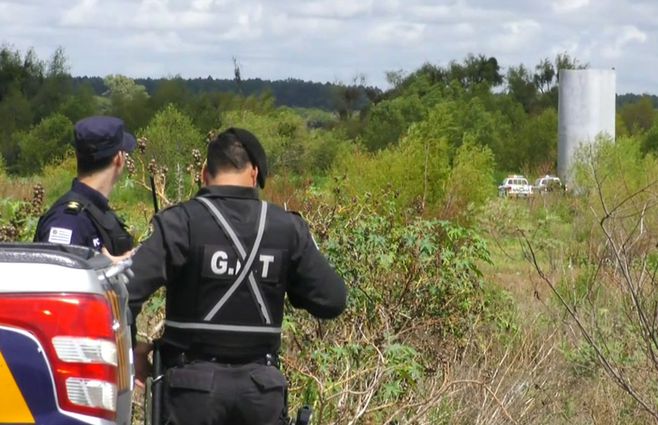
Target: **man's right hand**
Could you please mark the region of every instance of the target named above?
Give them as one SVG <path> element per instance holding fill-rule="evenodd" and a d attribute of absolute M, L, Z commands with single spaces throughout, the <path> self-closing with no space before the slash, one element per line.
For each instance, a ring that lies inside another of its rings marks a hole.
<path fill-rule="evenodd" d="M 148 358 L 148 354 L 153 350 L 153 345 L 139 340 L 134 348 L 135 382 L 135 383 L 139 388 L 144 388 L 146 379 L 152 374 L 152 365 Z"/>
<path fill-rule="evenodd" d="M 104 247 L 101 248 L 101 253 L 107 257 L 111 260 L 113 264 L 117 264 L 129 258 L 133 255 L 136 250 L 136 248 L 128 251 L 122 255 L 116 256 L 111 255 L 108 250 Z"/>

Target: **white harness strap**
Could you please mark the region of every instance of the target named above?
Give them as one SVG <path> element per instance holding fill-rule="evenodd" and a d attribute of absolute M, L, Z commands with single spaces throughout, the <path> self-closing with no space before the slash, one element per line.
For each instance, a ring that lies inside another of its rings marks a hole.
<path fill-rule="evenodd" d="M 257 284 L 251 269 L 255 258 L 260 246 L 265 227 L 267 212 L 267 203 L 261 200 L 261 207 L 257 235 L 248 257 L 244 247 L 227 220 L 216 206 L 208 199 L 201 197 L 197 197 L 196 199 L 204 205 L 215 219 L 217 223 L 224 231 L 228 236 L 243 261 L 246 259 L 246 263 L 235 281 L 217 303 L 203 319 L 207 321 L 211 321 L 230 298 L 248 274 L 249 287 L 258 304 L 261 315 L 266 325 L 272 324 L 271 318 L 263 297 Z"/>
<path fill-rule="evenodd" d="M 175 328 L 184 329 L 218 331 L 228 332 L 251 333 L 281 334 L 281 327 L 261 326 L 235 325 L 229 325 L 206 323 L 185 322 L 181 322 L 169 320 L 165 320 L 165 325 Z"/>

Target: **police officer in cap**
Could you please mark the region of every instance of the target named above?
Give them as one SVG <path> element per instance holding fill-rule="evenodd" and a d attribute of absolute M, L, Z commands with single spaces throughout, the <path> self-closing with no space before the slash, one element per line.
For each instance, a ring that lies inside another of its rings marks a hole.
<path fill-rule="evenodd" d="M 77 164 L 77 178 L 73 181 L 71 190 L 57 200 L 45 214 L 40 218 L 34 238 L 35 242 L 46 242 L 87 246 L 96 250 L 106 249 L 109 254 L 116 256 L 124 254 L 132 248 L 133 241 L 124 224 L 115 214 L 108 204 L 108 199 L 125 166 L 126 160 L 126 153 L 130 153 L 136 147 L 136 140 L 132 135 L 124 131 L 124 125 L 121 119 L 107 116 L 93 116 L 81 120 L 75 124 L 74 136 Z"/>
<path fill-rule="evenodd" d="M 166 316 L 161 351 L 165 366 L 164 404 L 170 424 L 204 424 L 257 425 L 283 424 L 287 416 L 285 399 L 287 383 L 279 369 L 277 355 L 280 345 L 285 294 L 294 307 L 304 309 L 319 318 L 335 318 L 345 309 L 347 287 L 318 249 L 304 220 L 297 214 L 287 212 L 278 206 L 259 200 L 257 186 L 264 187 L 267 174 L 265 153 L 257 138 L 245 129 L 232 128 L 220 134 L 208 144 L 207 162 L 202 171 L 204 186 L 193 199 L 162 211 L 153 218 L 153 233 L 133 256 L 134 280 L 128 285 L 131 309 L 135 318 L 143 303 L 164 283 L 166 287 Z M 144 380 L 145 343 L 137 343 L 136 378 Z"/>

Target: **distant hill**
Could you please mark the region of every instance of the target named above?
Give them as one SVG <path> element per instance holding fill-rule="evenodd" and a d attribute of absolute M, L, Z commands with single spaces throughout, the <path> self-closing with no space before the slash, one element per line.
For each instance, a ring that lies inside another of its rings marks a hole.
<path fill-rule="evenodd" d="M 658 108 L 658 96 L 649 94 L 641 94 L 628 93 L 620 95 L 618 94 L 616 98 L 616 103 L 617 109 L 627 103 L 634 103 L 644 97 L 649 97 L 651 100 L 654 108 Z"/>
<path fill-rule="evenodd" d="M 316 108 L 331 111 L 336 110 L 336 100 L 340 87 L 339 85 L 330 83 L 322 83 L 292 79 L 271 81 L 258 79 L 246 79 L 241 81 L 240 86 L 241 93 L 246 96 L 255 95 L 270 91 L 276 99 L 277 106 L 283 106 L 305 108 Z M 182 79 L 187 90 L 192 94 L 216 91 L 238 93 L 238 87 L 233 79 L 215 79 L 210 76 L 206 78 Z M 74 84 L 78 85 L 86 83 L 90 84 L 98 96 L 108 91 L 101 77 L 84 77 L 74 77 Z M 145 87 L 148 93 L 152 95 L 157 89 L 159 85 L 168 79 L 139 78 L 134 80 Z M 367 101 L 364 95 L 360 103 L 362 107 Z"/>
<path fill-rule="evenodd" d="M 276 105 L 300 108 L 315 108 L 330 111 L 335 111 L 341 86 L 333 83 L 321 83 L 296 79 L 276 80 L 265 80 L 257 78 L 242 80 L 240 86 L 242 94 L 248 96 L 261 94 L 268 91 L 272 93 L 276 101 Z M 206 78 L 181 79 L 190 94 L 196 94 L 213 91 L 238 93 L 238 87 L 233 79 L 215 79 L 210 76 Z M 616 104 L 618 108 L 628 103 L 636 102 L 644 96 L 650 97 L 655 108 L 658 108 L 658 95 L 626 93 L 616 95 Z M 98 96 L 108 91 L 101 77 L 73 77 L 74 85 L 89 83 Z M 164 78 L 137 78 L 136 82 L 144 86 L 151 96 L 162 82 L 169 80 Z M 360 98 L 355 105 L 355 109 L 360 109 L 369 102 L 365 92 L 366 88 L 362 88 Z"/>

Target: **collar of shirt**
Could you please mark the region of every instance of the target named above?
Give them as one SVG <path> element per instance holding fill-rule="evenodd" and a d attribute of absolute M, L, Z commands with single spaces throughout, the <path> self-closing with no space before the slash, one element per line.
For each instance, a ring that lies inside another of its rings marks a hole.
<path fill-rule="evenodd" d="M 224 197 L 248 199 L 259 199 L 258 192 L 256 188 L 241 186 L 233 186 L 223 185 L 221 186 L 208 186 L 201 189 L 197 192 L 197 196 L 220 197 Z"/>
<path fill-rule="evenodd" d="M 73 180 L 73 181 L 71 190 L 82 195 L 102 210 L 105 211 L 109 210 L 109 203 L 107 198 L 99 192 L 85 184 L 81 182 L 77 178 Z"/>

